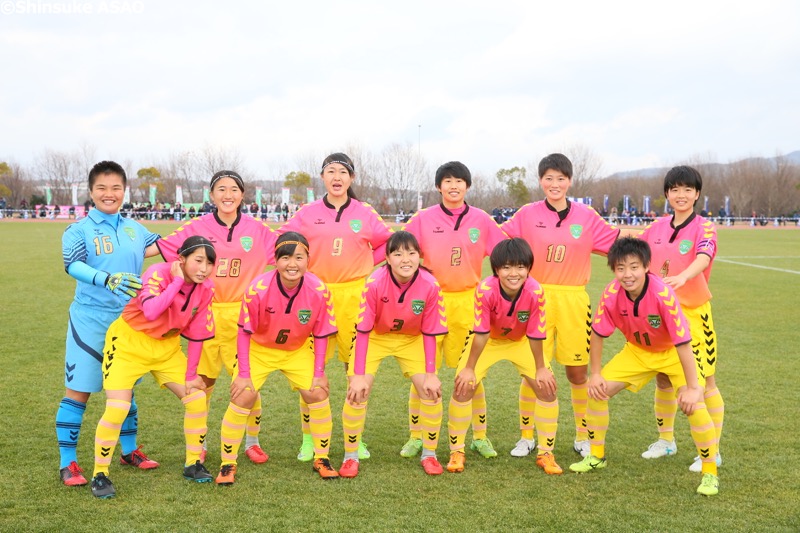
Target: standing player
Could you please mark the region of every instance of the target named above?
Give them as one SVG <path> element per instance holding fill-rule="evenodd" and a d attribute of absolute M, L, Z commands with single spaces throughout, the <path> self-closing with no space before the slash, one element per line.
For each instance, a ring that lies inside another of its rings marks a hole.
<path fill-rule="evenodd" d="M 214 244 L 218 257 L 212 277 L 215 286 L 213 312 L 217 330 L 215 338 L 204 343 L 198 371 L 206 386 L 206 396 L 209 403 L 217 379 L 223 366 L 229 374 L 233 375 L 236 359 L 237 322 L 245 289 L 254 278 L 265 271 L 270 264 L 274 264 L 274 246 L 277 236 L 268 225 L 240 212 L 245 188 L 240 174 L 229 170 L 224 170 L 214 174 L 210 183 L 210 197 L 217 210 L 188 222 L 171 234 L 157 243 L 163 257 L 168 261 L 175 260 L 178 247 L 189 237 L 195 235 L 205 236 Z M 253 462 L 259 464 L 266 462 L 268 457 L 259 444 L 258 436 L 262 409 L 259 392 L 247 421 L 245 450 L 247 457 Z M 203 442 L 204 450 L 201 459 L 204 463 L 207 443 Z"/>
<path fill-rule="evenodd" d="M 331 466 L 328 458 L 332 428 L 328 381 L 324 371 L 328 336 L 335 335 L 336 326 L 330 294 L 324 283 L 317 277 L 307 271 L 309 260 L 308 242 L 302 235 L 288 231 L 278 238 L 275 250 L 276 269 L 255 278 L 246 290 L 241 306 L 237 344 L 239 366 L 230 387 L 231 400 L 222 422 L 221 435 L 221 470 L 215 481 L 221 485 L 232 485 L 235 480 L 237 457 L 245 421 L 260 388 L 272 372 L 279 371 L 287 378 L 293 390 L 297 390 L 309 409 L 309 423 L 313 444 L 313 468 L 324 480 L 338 477 L 337 471 Z"/>
<path fill-rule="evenodd" d="M 282 233 L 292 231 L 307 236 L 315 253 L 310 259 L 309 270 L 321 279 L 331 292 L 337 319 L 338 332 L 335 343 L 329 343 L 327 359 L 333 357 L 334 347 L 338 347 L 338 357 L 347 367 L 356 333 L 356 326 L 365 279 L 375 265 L 384 260 L 383 246 L 391 234 L 391 230 L 370 205 L 357 200 L 351 187 L 355 177 L 353 162 L 345 153 L 334 153 L 325 158 L 322 165 L 321 176 L 327 192 L 321 199 L 304 206 L 278 231 Z M 299 460 L 306 462 L 313 458 L 313 445 L 308 424 L 309 410 L 301 395 L 300 401 L 303 442 L 298 456 Z M 364 460 L 370 456 L 366 446 L 362 441 L 359 450 L 359 457 Z"/>
<path fill-rule="evenodd" d="M 468 351 L 474 319 L 472 312 L 475 290 L 481 278 L 483 259 L 489 255 L 496 244 L 507 237 L 494 220 L 484 211 L 466 204 L 465 196 L 472 183 L 471 172 L 462 162 L 452 161 L 439 166 L 435 175 L 435 185 L 442 197 L 441 204 L 418 211 L 403 229 L 413 234 L 419 241 L 425 267 L 432 272 L 442 287 L 448 320 L 448 333 L 437 344 L 446 364 L 452 368 L 458 366 L 460 356 Z M 487 458 L 498 455 L 486 435 L 487 427 L 485 389 L 480 382 L 472 400 L 472 417 L 473 437 L 471 448 Z M 410 438 L 399 453 L 404 457 L 412 457 L 420 453 L 423 446 L 419 424 L 420 400 L 416 389 L 412 384 L 409 395 L 409 416 Z M 442 362 L 437 357 L 437 367 Z"/>
<path fill-rule="evenodd" d="M 447 333 L 447 325 L 441 290 L 433 275 L 420 267 L 420 247 L 415 237 L 410 232 L 400 231 L 390 236 L 386 246 L 386 265 L 369 276 L 362 299 L 355 350 L 355 359 L 349 370 L 349 386 L 342 416 L 345 454 L 340 476 L 350 478 L 357 476 L 359 469 L 358 446 L 365 423 L 368 399 L 379 365 L 384 358 L 394 355 L 404 375 L 410 379 L 421 400 L 420 424 L 425 435 L 421 465 L 426 474 L 439 475 L 444 471 L 436 457 L 436 452 L 442 417 L 441 384 L 436 374 L 436 336 Z"/>
<path fill-rule="evenodd" d="M 159 384 L 174 393 L 185 404 L 184 431 L 186 442 L 186 458 L 182 476 L 196 482 L 210 482 L 212 477 L 199 460 L 207 429 L 207 412 L 203 381 L 196 372 L 203 341 L 214 337 L 214 323 L 211 309 L 213 283 L 210 278 L 216 256 L 211 242 L 198 235 L 186 240 L 178 252 L 180 259 L 171 263 L 158 263 L 148 268 L 143 278 L 145 287 L 125 308 L 121 316 L 110 327 L 106 336 L 103 363 L 103 384 L 107 398 L 105 411 L 98 423 L 95 439 L 95 464 L 91 487 L 93 496 L 104 499 L 115 497 L 116 491 L 108 476 L 110 463 L 120 433 L 120 426 L 129 410 L 134 382 L 150 371 Z M 182 353 L 179 334 L 188 340 L 188 358 Z"/>
<path fill-rule="evenodd" d="M 103 161 L 96 164 L 89 173 L 88 188 L 95 207 L 81 220 L 68 226 L 62 238 L 62 253 L 65 269 L 77 282 L 74 300 L 70 307 L 66 343 L 65 382 L 66 391 L 56 415 L 56 430 L 60 455 L 60 479 L 67 486 L 86 485 L 87 481 L 77 463 L 76 450 L 87 402 L 91 394 L 102 389 L 102 353 L 106 331 L 112 322 L 118 318 L 124 306 L 142 286 L 139 274 L 145 257 L 156 255 L 158 251 L 154 244 L 159 237 L 131 219 L 120 216 L 119 211 L 122 204 L 127 180 L 125 172 L 119 164 L 111 161 Z M 138 418 L 135 400 L 131 397 L 131 407 L 123 422 L 121 431 L 122 463 L 145 469 L 157 468 L 158 463 L 147 458 L 136 444 Z"/>
<path fill-rule="evenodd" d="M 531 275 L 541 283 L 547 296 L 547 333 L 543 352 L 549 362 L 554 358 L 565 367 L 567 379 L 570 383 L 576 433 L 574 449 L 584 457 L 589 453 L 585 421 L 587 394 L 586 386 L 591 318 L 591 304 L 585 288 L 591 273 L 591 253 L 605 254 L 618 236 L 619 231 L 605 222 L 591 207 L 569 201 L 567 197 L 573 173 L 572 163 L 566 156 L 557 153 L 548 155 L 540 161 L 538 169 L 539 181 L 546 200 L 524 205 L 502 228 L 509 236 L 524 238 L 532 247 L 535 260 Z M 528 455 L 535 445 L 533 437 L 533 420 L 537 416 L 533 391 L 523 379 L 519 392 L 521 438 L 511 454 L 519 457 Z M 555 433 L 539 436 L 539 449 L 552 450 L 555 439 Z"/>
<path fill-rule="evenodd" d="M 664 178 L 664 194 L 674 211 L 674 215 L 658 219 L 640 233 L 639 237 L 649 243 L 652 251 L 651 270 L 676 292 L 691 329 L 693 353 L 705 378 L 705 403 L 714 423 L 718 447 L 723 425 L 724 403 L 715 383 L 715 374 L 717 355 L 717 343 L 710 302 L 711 296 L 708 285 L 713 260 L 717 251 L 716 229 L 713 222 L 695 214 L 694 208 L 702 189 L 702 177 L 696 169 L 688 166 L 679 166 L 671 169 Z M 676 454 L 677 449 L 674 439 L 674 426 L 677 404 L 673 386 L 665 374 L 657 374 L 654 407 L 660 437 L 641 456 L 650 459 Z M 702 466 L 699 456 L 690 467 L 691 472 L 700 472 Z M 722 464 L 719 452 L 716 457 L 717 465 Z"/>
<path fill-rule="evenodd" d="M 608 400 L 626 387 L 635 393 L 660 372 L 666 374 L 677 391 L 677 402 L 688 418 L 693 439 L 701 458 L 703 477 L 696 493 L 708 496 L 716 495 L 718 491 L 716 456 L 716 438 L 713 423 L 703 401 L 703 378 L 697 374 L 697 366 L 692 354 L 690 329 L 673 290 L 657 276 L 648 272 L 651 256 L 649 245 L 644 241 L 626 236 L 617 242 L 608 251 L 608 264 L 616 278 L 605 289 L 593 321 L 590 353 L 591 375 L 588 384 L 587 426 L 590 442 L 590 454 L 581 461 L 570 466 L 570 470 L 581 473 L 606 468 L 605 438 L 609 423 Z M 611 335 L 618 328 L 626 338 L 626 344 L 601 370 L 603 339 Z"/>
<path fill-rule="evenodd" d="M 535 421 L 540 433 L 555 432 L 556 418 L 552 413 L 556 395 L 556 381 L 542 352 L 542 342 L 546 331 L 545 300 L 542 288 L 537 281 L 528 276 L 534 260 L 530 247 L 522 238 L 502 240 L 493 250 L 490 259 L 493 275 L 483 280 L 476 290 L 474 301 L 474 337 L 468 357 L 462 357 L 456 370 L 455 387 L 449 406 L 448 426 L 450 442 L 450 459 L 447 466 L 448 472 L 462 472 L 465 464 L 464 441 L 472 410 L 470 404 L 475 392 L 491 366 L 502 360 L 507 360 L 514 364 L 522 377 L 534 390 L 542 411 L 548 410 Z M 544 450 L 536 460 L 548 474 L 562 473 L 548 470 L 557 466 L 551 452 Z"/>

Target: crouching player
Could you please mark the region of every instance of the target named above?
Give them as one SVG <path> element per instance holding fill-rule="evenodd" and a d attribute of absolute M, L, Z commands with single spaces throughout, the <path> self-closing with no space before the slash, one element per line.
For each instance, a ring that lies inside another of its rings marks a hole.
<path fill-rule="evenodd" d="M 297 390 L 309 409 L 309 425 L 314 447 L 313 469 L 324 479 L 337 478 L 339 473 L 331 466 L 328 458 L 332 428 L 328 381 L 324 371 L 328 337 L 337 333 L 330 292 L 321 280 L 307 271 L 309 259 L 308 240 L 298 232 L 286 232 L 277 239 L 275 247 L 276 269 L 255 278 L 245 292 L 241 307 L 237 345 L 238 367 L 230 386 L 231 401 L 223 418 L 221 430 L 221 470 L 215 481 L 221 485 L 232 485 L 235 481 L 238 452 L 245 429 L 246 422 L 261 387 L 272 372 L 279 371 L 287 378 L 293 390 Z"/>
<path fill-rule="evenodd" d="M 149 371 L 161 386 L 167 388 L 180 398 L 185 407 L 184 430 L 186 441 L 186 458 L 183 474 L 186 479 L 198 482 L 210 482 L 212 477 L 199 460 L 207 428 L 205 385 L 196 372 L 203 341 L 214 337 L 214 324 L 211 306 L 214 285 L 210 278 L 216 257 L 212 243 L 200 235 L 187 238 L 178 250 L 179 260 L 171 263 L 159 263 L 149 267 L 143 277 L 144 287 L 136 298 L 130 301 L 118 319 L 112 323 L 106 335 L 103 364 L 104 379 L 103 384 L 107 398 L 105 410 L 98 424 L 95 439 L 95 463 L 91 488 L 94 496 L 105 499 L 115 497 L 116 491 L 108 475 L 111 459 L 120 434 L 121 426 L 130 408 L 133 384 Z M 188 340 L 188 359 L 182 353 L 179 334 Z"/>
<path fill-rule="evenodd" d="M 608 264 L 617 278 L 605 288 L 593 322 L 590 349 L 590 378 L 588 384 L 589 401 L 587 411 L 587 427 L 590 443 L 590 454 L 581 461 L 570 466 L 570 470 L 581 473 L 588 472 L 606 467 L 605 438 L 609 423 L 608 400 L 626 387 L 635 393 L 660 372 L 666 375 L 676 390 L 678 404 L 688 418 L 692 436 L 702 462 L 702 481 L 696 492 L 710 497 L 718 493 L 716 454 L 716 435 L 713 423 L 703 401 L 703 382 L 697 371 L 696 362 L 692 352 L 689 324 L 682 312 L 674 291 L 657 276 L 648 272 L 651 256 L 650 246 L 645 241 L 627 237 L 614 242 L 608 253 Z M 601 369 L 603 339 L 611 335 L 617 327 L 628 340 L 621 350 Z"/>
<path fill-rule="evenodd" d="M 465 435 L 471 420 L 471 401 L 477 387 L 486 375 L 489 368 L 501 360 L 509 360 L 534 390 L 537 399 L 535 429 L 546 439 L 541 439 L 537 464 L 549 474 L 559 474 L 563 471 L 556 463 L 552 451 L 542 449 L 546 440 L 554 441 L 558 414 L 555 378 L 543 355 L 543 341 L 545 337 L 545 298 L 540 284 L 528 275 L 533 265 L 533 254 L 527 242 L 519 237 L 502 241 L 495 246 L 490 256 L 490 260 L 493 276 L 483 280 L 475 290 L 475 335 L 468 357 L 462 356 L 456 372 L 454 392 L 449 405 L 450 458 L 447 468 L 451 473 L 464 471 L 465 458 L 464 449 Z"/>
<path fill-rule="evenodd" d="M 405 231 L 398 231 L 390 236 L 386 246 L 386 266 L 377 270 L 368 277 L 361 306 L 356 339 L 354 364 L 349 369 L 349 386 L 342 416 L 345 454 L 339 476 L 351 478 L 357 476 L 359 469 L 358 449 L 365 423 L 367 403 L 378 367 L 384 358 L 394 355 L 405 377 L 410 378 L 421 400 L 420 419 L 423 441 L 421 465 L 426 474 L 441 475 L 443 470 L 436 457 L 436 453 L 442 417 L 441 384 L 436 374 L 436 336 L 447 334 L 447 326 L 443 296 L 433 275 L 420 267 L 420 247 L 414 235 Z"/>

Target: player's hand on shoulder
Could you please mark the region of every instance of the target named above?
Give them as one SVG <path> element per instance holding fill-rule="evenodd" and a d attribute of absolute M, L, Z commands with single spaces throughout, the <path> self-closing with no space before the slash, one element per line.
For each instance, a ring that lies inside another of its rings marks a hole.
<path fill-rule="evenodd" d="M 123 301 L 127 302 L 136 296 L 138 292 L 143 286 L 141 278 L 135 274 L 129 273 L 121 273 L 109 274 L 105 282 L 105 288 L 114 294 L 120 297 Z"/>

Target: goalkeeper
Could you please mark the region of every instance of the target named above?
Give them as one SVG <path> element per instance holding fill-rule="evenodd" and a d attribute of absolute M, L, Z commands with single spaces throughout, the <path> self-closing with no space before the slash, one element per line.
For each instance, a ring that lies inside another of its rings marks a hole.
<path fill-rule="evenodd" d="M 103 378 L 101 368 L 105 335 L 109 326 L 120 314 L 125 304 L 143 287 L 139 275 L 145 258 L 159 254 L 155 242 L 160 236 L 149 231 L 137 222 L 120 216 L 119 212 L 126 187 L 126 173 L 116 162 L 104 161 L 95 165 L 89 173 L 88 187 L 94 207 L 85 218 L 67 227 L 62 239 L 62 252 L 65 269 L 77 282 L 74 300 L 70 307 L 66 341 L 65 383 L 66 391 L 56 414 L 56 432 L 60 455 L 60 480 L 67 486 L 86 485 L 87 481 L 77 463 L 77 444 L 89 394 L 101 391 Z M 121 430 L 122 463 L 144 469 L 156 468 L 158 463 L 147 458 L 136 446 L 137 404 L 133 401 Z"/>

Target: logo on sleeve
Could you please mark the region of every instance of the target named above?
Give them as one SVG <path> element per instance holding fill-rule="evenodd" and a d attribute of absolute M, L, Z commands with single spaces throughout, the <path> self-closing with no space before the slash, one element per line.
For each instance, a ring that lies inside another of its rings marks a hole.
<path fill-rule="evenodd" d="M 524 310 L 526 311 L 518 311 L 517 314 L 517 318 L 519 322 L 524 323 L 528 321 L 530 316 L 530 311 Z"/>
<path fill-rule="evenodd" d="M 577 239 L 581 236 L 583 229 L 582 225 L 578 224 L 573 224 L 569 226 L 571 236 L 575 239 Z"/>
<path fill-rule="evenodd" d="M 471 243 L 476 244 L 480 237 L 480 230 L 477 228 L 470 228 L 468 231 L 468 236 Z"/>
<path fill-rule="evenodd" d="M 302 325 L 306 325 L 309 321 L 311 317 L 311 310 L 305 309 L 302 309 L 298 310 L 298 319 L 299 321 Z"/>
<path fill-rule="evenodd" d="M 412 312 L 416 315 L 420 315 L 423 311 L 425 306 L 425 304 L 424 300 L 412 300 L 411 304 L 411 308 Z"/>
<path fill-rule="evenodd" d="M 682 240 L 679 245 L 679 252 L 682 256 L 683 255 L 687 254 L 691 249 L 693 243 L 689 240 Z"/>
<path fill-rule="evenodd" d="M 660 327 L 662 322 L 660 316 L 658 315 L 648 315 L 647 318 L 649 324 L 652 328 L 656 329 Z"/>
<path fill-rule="evenodd" d="M 362 227 L 362 221 L 357 219 L 354 219 L 349 222 L 351 228 L 354 233 L 358 233 L 361 231 Z"/>
<path fill-rule="evenodd" d="M 136 234 L 134 229 L 130 227 L 124 227 L 123 231 L 129 236 L 132 241 L 136 241 Z"/>
<path fill-rule="evenodd" d="M 252 249 L 253 245 L 253 238 L 248 236 L 244 236 L 240 238 L 240 241 L 241 245 L 245 252 L 249 252 Z"/>

